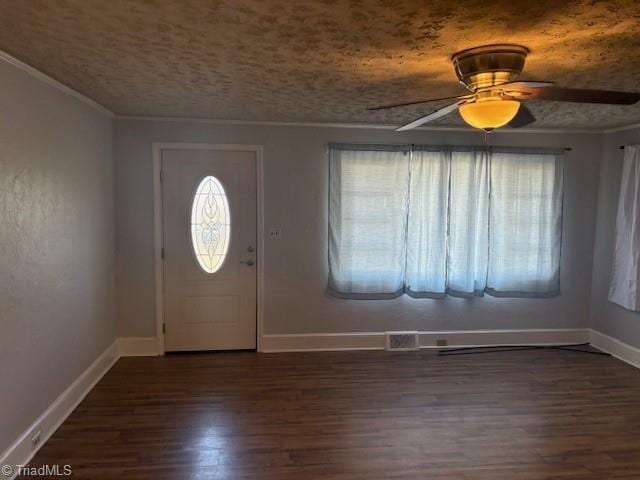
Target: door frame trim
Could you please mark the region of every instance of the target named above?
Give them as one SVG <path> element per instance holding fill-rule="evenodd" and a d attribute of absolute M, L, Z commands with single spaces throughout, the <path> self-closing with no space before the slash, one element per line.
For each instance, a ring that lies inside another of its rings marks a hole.
<path fill-rule="evenodd" d="M 152 142 L 153 158 L 154 226 L 155 285 L 156 335 L 158 342 L 159 355 L 165 355 L 165 340 L 162 326 L 164 322 L 164 266 L 162 256 L 162 241 L 163 225 L 161 167 L 162 151 L 170 149 L 179 150 L 209 150 L 254 152 L 256 157 L 256 196 L 257 200 L 256 211 L 257 260 L 256 283 L 257 287 L 256 306 L 256 345 L 258 353 L 262 351 L 262 343 L 264 316 L 264 176 L 263 145 L 227 144 L 193 143 L 182 143 Z"/>

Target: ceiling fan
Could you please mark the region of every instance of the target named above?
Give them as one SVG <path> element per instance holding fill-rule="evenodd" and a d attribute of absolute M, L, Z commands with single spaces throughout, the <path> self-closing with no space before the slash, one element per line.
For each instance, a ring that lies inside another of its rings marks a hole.
<path fill-rule="evenodd" d="M 529 51 L 526 47 L 508 44 L 499 44 L 477 47 L 461 51 L 452 55 L 451 60 L 460 83 L 470 91 L 457 96 L 414 101 L 368 108 L 371 110 L 381 110 L 446 100 L 455 100 L 451 104 L 420 117 L 396 129 L 398 131 L 410 130 L 458 110 L 464 121 L 471 126 L 489 132 L 497 128 L 505 126 L 520 128 L 535 121 L 533 114 L 522 102 L 530 100 L 543 100 L 622 105 L 630 105 L 640 101 L 640 93 L 555 87 L 553 82 L 543 81 L 516 80 L 524 66 L 526 57 Z"/>

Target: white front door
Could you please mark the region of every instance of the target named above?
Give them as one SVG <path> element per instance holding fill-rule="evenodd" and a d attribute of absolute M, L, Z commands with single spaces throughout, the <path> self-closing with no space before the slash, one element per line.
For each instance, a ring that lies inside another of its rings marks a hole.
<path fill-rule="evenodd" d="M 256 154 L 252 151 L 200 149 L 169 149 L 162 151 L 162 166 L 165 351 L 176 351 L 254 349 L 256 344 Z"/>

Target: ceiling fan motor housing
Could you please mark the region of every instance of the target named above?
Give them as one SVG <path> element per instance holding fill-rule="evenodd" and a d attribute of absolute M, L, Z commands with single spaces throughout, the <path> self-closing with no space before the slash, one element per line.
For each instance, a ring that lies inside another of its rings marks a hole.
<path fill-rule="evenodd" d="M 451 59 L 460 82 L 472 91 L 512 81 L 521 73 L 529 50 L 523 46 L 507 44 L 497 44 L 473 48 L 461 51 L 452 55 Z"/>

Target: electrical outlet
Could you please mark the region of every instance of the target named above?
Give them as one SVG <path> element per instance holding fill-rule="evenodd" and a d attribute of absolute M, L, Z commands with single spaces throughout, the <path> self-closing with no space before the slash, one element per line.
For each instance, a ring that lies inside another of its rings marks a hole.
<path fill-rule="evenodd" d="M 282 236 L 282 232 L 280 228 L 271 228 L 268 233 L 269 239 L 274 240 L 281 240 Z"/>
<path fill-rule="evenodd" d="M 39 429 L 32 435 L 31 440 L 32 448 L 36 448 L 40 445 L 41 439 L 41 430 Z"/>
<path fill-rule="evenodd" d="M 446 339 L 437 339 L 436 342 L 436 346 L 440 347 L 444 347 L 448 345 L 448 340 Z"/>

